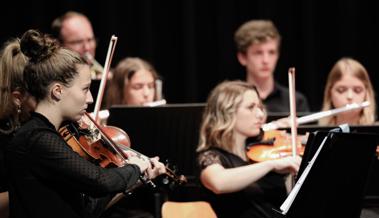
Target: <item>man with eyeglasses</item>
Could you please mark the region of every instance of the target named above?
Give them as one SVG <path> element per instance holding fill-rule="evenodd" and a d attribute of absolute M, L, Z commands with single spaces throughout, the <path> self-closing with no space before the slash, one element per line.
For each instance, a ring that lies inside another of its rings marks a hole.
<path fill-rule="evenodd" d="M 73 11 L 69 11 L 64 14 L 53 21 L 51 26 L 53 35 L 60 41 L 63 46 L 80 54 L 84 58 L 85 58 L 90 65 L 92 65 L 92 78 L 99 78 L 102 72 L 102 67 L 98 64 L 94 58 L 96 50 L 96 40 L 90 20 L 84 14 L 77 12 Z"/>

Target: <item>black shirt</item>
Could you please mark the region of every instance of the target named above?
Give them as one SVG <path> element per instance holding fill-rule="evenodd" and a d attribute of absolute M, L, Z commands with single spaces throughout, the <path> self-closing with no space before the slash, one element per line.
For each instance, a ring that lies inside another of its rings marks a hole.
<path fill-rule="evenodd" d="M 242 190 L 237 192 L 222 194 L 215 194 L 207 189 L 206 192 L 208 197 L 207 201 L 209 201 L 218 218 L 228 218 L 232 217 L 237 218 L 249 218 L 253 217 L 266 218 L 270 218 L 274 216 L 273 208 L 279 209 L 280 205 L 285 199 L 286 195 L 286 191 L 284 183 L 284 178 L 282 175 L 271 172 Z M 250 164 L 250 163 L 243 160 L 239 157 L 222 149 L 216 148 L 211 148 L 198 154 L 198 162 L 200 170 L 204 169 L 208 166 L 216 163 L 221 165 L 225 168 L 233 168 Z"/>
<path fill-rule="evenodd" d="M 290 110 L 289 95 L 289 89 L 275 82 L 273 91 L 264 99 L 263 100 L 263 104 L 265 105 L 268 112 L 289 112 Z M 307 100 L 304 95 L 298 92 L 296 92 L 296 110 L 299 112 L 308 112 L 310 111 L 309 106 Z"/>
<path fill-rule="evenodd" d="M 18 218 L 31 217 L 45 218 L 56 217 L 89 217 L 88 212 L 85 205 L 86 195 L 100 197 L 108 194 L 120 192 L 124 191 L 132 185 L 136 183 L 140 175 L 140 171 L 137 165 L 127 165 L 123 167 L 106 169 L 97 166 L 86 160 L 73 151 L 66 143 L 55 129 L 53 125 L 43 115 L 34 112 L 30 121 L 29 121 L 18 130 L 7 148 L 6 159 L 9 177 L 10 216 Z"/>
<path fill-rule="evenodd" d="M 5 157 L 6 147 L 8 144 L 13 135 L 13 133 L 11 125 L 10 120 L 6 119 L 2 120 L 0 120 L 0 192 L 4 192 L 8 191 L 7 178 L 5 163 Z"/>

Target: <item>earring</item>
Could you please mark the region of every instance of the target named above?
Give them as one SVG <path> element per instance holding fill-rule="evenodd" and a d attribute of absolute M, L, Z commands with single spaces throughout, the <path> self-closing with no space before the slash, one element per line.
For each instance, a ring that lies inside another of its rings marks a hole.
<path fill-rule="evenodd" d="M 13 121 L 13 125 L 12 123 L 13 128 L 12 128 L 13 130 L 12 131 L 16 130 L 17 129 L 21 126 L 20 123 L 21 109 L 21 105 L 17 105 L 17 113 L 14 118 Z"/>

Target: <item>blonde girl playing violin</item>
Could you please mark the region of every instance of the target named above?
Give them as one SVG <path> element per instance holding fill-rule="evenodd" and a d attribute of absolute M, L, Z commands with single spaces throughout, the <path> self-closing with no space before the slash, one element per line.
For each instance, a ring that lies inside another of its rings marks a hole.
<path fill-rule="evenodd" d="M 256 90 L 253 86 L 241 81 L 226 81 L 215 87 L 208 98 L 206 107 L 203 115 L 203 119 L 200 134 L 200 142 L 197 149 L 198 153 L 198 162 L 200 169 L 200 181 L 207 191 L 208 200 L 211 204 L 218 217 L 272 217 L 272 207 L 279 207 L 286 195 L 286 190 L 284 184 L 284 174 L 297 173 L 301 160 L 299 157 L 290 157 L 257 163 L 251 163 L 246 156 L 245 141 L 248 137 L 258 136 L 265 117 L 263 109 L 262 103 Z"/>

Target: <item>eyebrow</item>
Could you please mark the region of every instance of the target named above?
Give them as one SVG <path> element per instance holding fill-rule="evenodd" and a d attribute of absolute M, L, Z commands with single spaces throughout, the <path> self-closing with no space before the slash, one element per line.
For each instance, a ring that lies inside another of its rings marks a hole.
<path fill-rule="evenodd" d="M 251 106 L 253 106 L 257 105 L 259 104 L 255 102 L 252 102 L 248 103 L 249 108 Z"/>

